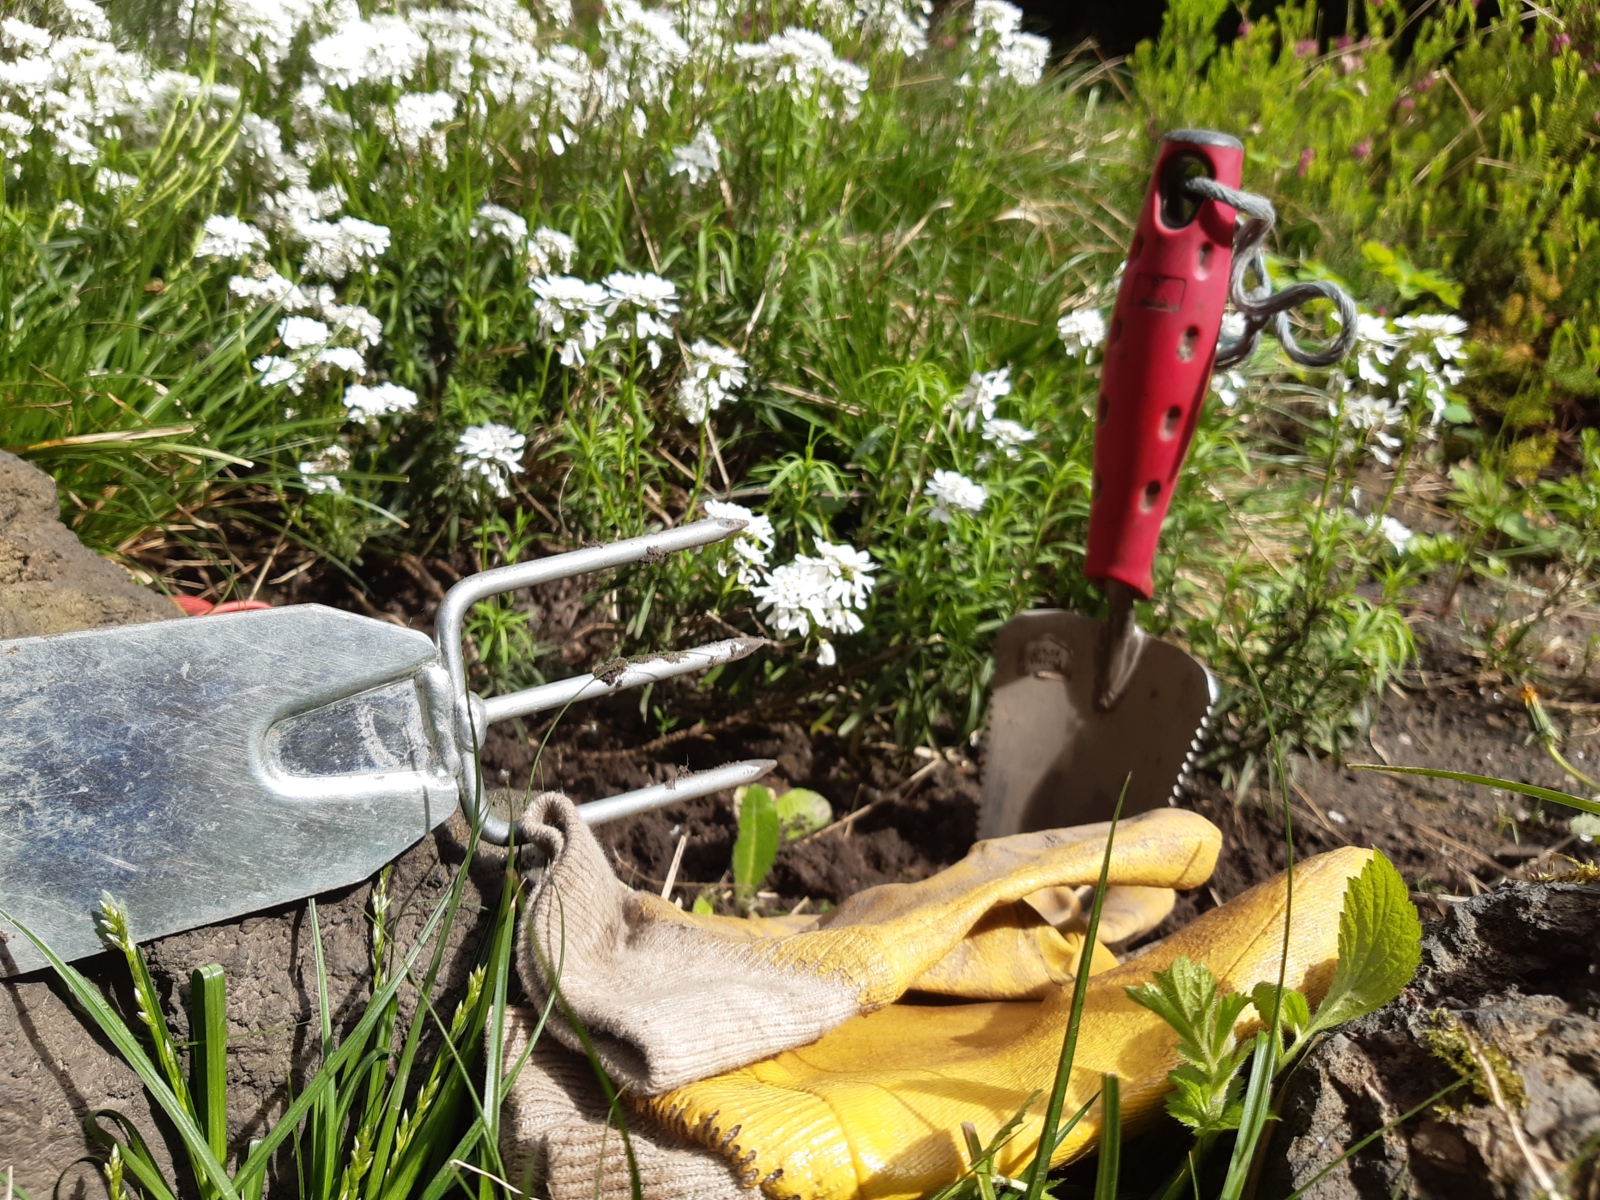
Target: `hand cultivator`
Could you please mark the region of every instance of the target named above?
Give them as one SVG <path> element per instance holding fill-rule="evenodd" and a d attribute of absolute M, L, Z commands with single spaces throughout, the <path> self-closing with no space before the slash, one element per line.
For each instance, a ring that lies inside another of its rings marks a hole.
<path fill-rule="evenodd" d="M 1307 366 L 1328 366 L 1347 355 L 1356 329 L 1356 305 L 1329 282 L 1301 283 L 1273 292 L 1261 247 L 1275 217 L 1267 200 L 1238 190 L 1244 147 L 1232 136 L 1192 129 L 1165 136 L 1130 248 L 1110 327 L 1096 412 L 1093 488 L 1085 574 L 1103 584 L 1110 611 L 1106 621 L 1056 609 L 1021 613 L 1002 628 L 996 641 L 996 669 L 979 836 L 990 837 L 1107 819 L 1126 783 L 1125 814 L 1137 814 L 1172 803 L 1193 762 L 1219 691 L 1208 668 L 1181 648 L 1145 635 L 1134 619 L 1133 603 L 1153 595 L 1153 563 L 1160 532 L 1214 370 L 1247 359 L 1269 323 L 1290 358 Z M 1295 343 L 1286 315 L 1290 308 L 1313 299 L 1331 299 L 1338 307 L 1342 331 L 1327 348 L 1308 352 Z M 1218 344 L 1228 299 L 1244 319 L 1243 332 Z"/>
<path fill-rule="evenodd" d="M 91 916 L 104 889 L 124 903 L 140 940 L 184 930 L 350 884 L 373 873 L 461 808 L 487 842 L 503 845 L 513 838 L 509 822 L 487 811 L 474 754 L 490 724 L 694 672 L 747 656 L 762 643 L 742 637 L 620 663 L 615 668 L 483 700 L 468 692 L 460 631 L 470 607 L 489 596 L 711 544 L 739 532 L 740 521 L 708 520 L 667 531 L 492 570 L 463 580 L 448 592 L 436 616 L 436 638 L 354 614 L 308 604 L 0 643 L 0 906 L 70 961 L 102 949 Z M 774 764 L 752 759 L 584 805 L 577 810 L 592 824 L 752 782 Z M 30 943 L 1 921 L 0 977 L 45 965 Z"/>

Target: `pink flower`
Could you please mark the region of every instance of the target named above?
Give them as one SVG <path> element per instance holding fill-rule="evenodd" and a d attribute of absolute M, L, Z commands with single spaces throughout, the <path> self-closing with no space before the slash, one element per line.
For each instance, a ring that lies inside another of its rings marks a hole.
<path fill-rule="evenodd" d="M 1247 38 L 1254 26 L 1254 23 L 1248 20 L 1243 20 L 1238 28 L 1238 38 Z"/>
<path fill-rule="evenodd" d="M 1415 109 L 1416 103 L 1414 97 L 1408 96 L 1402 96 L 1397 103 L 1397 108 L 1405 112 L 1409 112 Z"/>
<path fill-rule="evenodd" d="M 1303 39 L 1296 42 L 1294 46 L 1294 53 L 1297 58 L 1303 58 L 1314 56 L 1318 51 L 1318 43 L 1316 39 Z"/>
<path fill-rule="evenodd" d="M 1307 147 L 1300 153 L 1297 175 L 1301 178 L 1305 178 L 1315 157 L 1315 148 Z"/>
<path fill-rule="evenodd" d="M 1364 161 L 1369 157 L 1372 151 L 1372 140 L 1369 138 L 1363 140 L 1352 147 L 1351 152 L 1352 156 L 1358 161 Z"/>
<path fill-rule="evenodd" d="M 1552 55 L 1559 55 L 1572 44 L 1571 36 L 1564 32 L 1559 32 L 1552 37 L 1550 44 L 1550 51 Z"/>

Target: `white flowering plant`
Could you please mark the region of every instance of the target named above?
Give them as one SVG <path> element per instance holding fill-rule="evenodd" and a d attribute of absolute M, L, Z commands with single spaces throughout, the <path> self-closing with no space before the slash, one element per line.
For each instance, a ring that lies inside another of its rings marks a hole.
<path fill-rule="evenodd" d="M 92 0 L 27 0 L 0 33 L 0 145 L 6 147 L 0 288 L 14 335 L 0 344 L 0 373 L 21 403 L 0 405 L 0 440 L 54 471 L 79 535 L 142 572 L 226 591 L 253 544 L 279 556 L 260 584 L 316 577 L 310 558 L 451 551 L 497 521 L 537 525 L 546 547 L 631 534 L 729 505 L 750 512 L 753 529 L 730 547 L 621 577 L 627 639 L 644 645 L 706 614 L 787 643 L 793 654 L 724 671 L 719 687 L 804 686 L 794 664 L 830 664 L 811 696 L 845 724 L 890 710 L 904 737 L 969 735 L 982 724 L 992 629 L 1022 607 L 1100 603 L 1081 571 L 1096 391 L 1125 232 L 1105 217 L 1135 205 L 1147 153 L 1085 66 L 1050 66 L 1045 44 L 1005 0 L 951 6 L 936 30 L 919 0 L 618 2 L 590 27 L 562 0 L 249 0 L 175 4 L 121 28 Z M 1242 523 L 1328 513 L 1352 580 L 1406 575 L 1435 542 L 1400 537 L 1401 513 L 1362 472 L 1396 478 L 1460 419 L 1454 378 L 1466 365 L 1464 333 L 1425 312 L 1366 322 L 1361 351 L 1335 380 L 1286 373 L 1268 356 L 1221 374 L 1175 502 L 1152 621 L 1210 645 L 1242 695 L 1241 655 L 1295 634 L 1288 616 L 1229 633 L 1246 571 L 1233 562 Z M 1328 471 L 1365 489 L 1307 507 Z"/>

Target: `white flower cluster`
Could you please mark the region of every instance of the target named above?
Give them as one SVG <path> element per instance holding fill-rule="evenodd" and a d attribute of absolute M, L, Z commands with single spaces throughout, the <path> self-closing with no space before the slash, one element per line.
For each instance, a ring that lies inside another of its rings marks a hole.
<path fill-rule="evenodd" d="M 1036 434 L 1016 421 L 997 416 L 998 402 L 1013 391 L 1008 366 L 989 372 L 973 372 L 961 395 L 955 399 L 955 409 L 961 413 L 961 426 L 968 433 L 981 429 L 982 439 L 996 448 L 1005 460 L 1020 460 L 1022 446 L 1036 439 Z M 925 493 L 936 498 L 935 520 L 948 521 L 951 498 L 955 497 L 954 508 L 969 508 L 961 499 L 970 499 L 974 493 L 958 489 L 949 493 L 942 487 L 938 492 L 931 490 Z M 978 467 L 987 468 L 994 460 L 993 453 L 986 451 L 978 457 Z M 965 480 L 952 471 L 936 472 L 936 479 L 943 475 Z M 978 508 L 985 494 L 980 486 L 972 485 L 979 492 Z"/>
<path fill-rule="evenodd" d="M 399 97 L 390 110 L 378 110 L 376 125 L 400 151 L 409 156 L 427 153 L 441 168 L 446 162 L 445 126 L 454 119 L 457 109 L 456 97 L 444 92 L 407 93 Z"/>
<path fill-rule="evenodd" d="M 1216 394 L 1224 407 L 1230 409 L 1235 407 L 1248 384 L 1248 378 L 1244 373 L 1236 369 L 1230 369 L 1213 376 L 1210 382 L 1210 391 Z"/>
<path fill-rule="evenodd" d="M 277 304 L 287 314 L 277 325 L 278 338 L 286 354 L 260 356 L 251 364 L 259 373 L 262 387 L 284 386 L 298 394 L 311 382 L 325 378 L 334 370 L 359 379 L 368 372 L 364 354 L 382 341 L 382 323 L 363 306 L 339 304 L 331 287 L 323 285 L 307 290 L 267 267 L 257 266 L 251 275 L 234 275 L 229 281 L 229 293 L 249 311 Z M 351 408 L 353 418 L 364 414 Z"/>
<path fill-rule="evenodd" d="M 174 71 L 157 70 L 141 56 L 120 50 L 108 40 L 111 28 L 100 6 L 87 0 L 54 4 L 55 21 L 49 30 L 11 15 L 0 20 L 0 156 L 9 175 L 20 174 L 20 158 L 31 148 L 42 145 L 72 165 L 94 165 L 100 158 L 99 142 L 118 139 L 128 132 L 153 133 L 158 127 L 158 118 L 180 103 L 211 109 L 231 109 L 239 99 L 238 89 L 207 85 L 200 79 Z"/>
<path fill-rule="evenodd" d="M 691 186 L 696 186 L 715 177 L 720 169 L 721 147 L 709 126 L 702 126 L 688 144 L 673 149 L 669 166 L 669 175 L 685 174 Z"/>
<path fill-rule="evenodd" d="M 633 321 L 624 320 L 616 326 L 617 331 L 624 341 L 637 340 L 646 344 L 652 368 L 659 368 L 662 356 L 660 339 L 672 337 L 672 329 L 666 318 L 679 312 L 676 287 L 672 282 L 652 273 L 631 273 L 618 271 L 608 275 L 604 282 L 608 295 L 605 314 L 608 319 L 621 312 L 625 318 L 631 312 Z"/>
<path fill-rule="evenodd" d="M 346 388 L 343 399 L 348 415 L 352 420 L 371 421 L 383 416 L 414 411 L 419 399 L 413 390 L 388 382 L 375 385 L 352 384 Z"/>
<path fill-rule="evenodd" d="M 529 231 L 527 221 L 520 215 L 504 207 L 486 202 L 476 210 L 476 215 L 469 228 L 470 236 L 483 241 L 487 235 L 500 239 L 518 248 L 526 241 Z"/>
<path fill-rule="evenodd" d="M 608 297 L 604 286 L 567 275 L 546 275 L 533 278 L 529 285 L 534 294 L 534 312 L 539 321 L 541 336 L 548 340 L 561 339 L 560 360 L 563 365 L 576 368 L 584 364 L 586 355 L 594 350 L 607 333 L 604 312 Z"/>
<path fill-rule="evenodd" d="M 569 269 L 577 253 L 577 245 L 571 237 L 556 230 L 540 227 L 530 233 L 527 222 L 522 216 L 502 206 L 486 203 L 479 207 L 469 229 L 470 235 L 481 242 L 494 237 L 507 243 L 531 279 L 564 272 Z"/>
<path fill-rule="evenodd" d="M 230 260 L 241 259 L 268 248 L 267 238 L 259 229 L 235 217 L 219 214 L 209 217 L 204 223 L 202 237 L 194 253 L 195 258 L 212 258 Z"/>
<path fill-rule="evenodd" d="M 308 53 L 319 78 L 329 86 L 351 88 L 364 83 L 384 84 L 401 88 L 423 62 L 429 47 L 401 16 L 376 14 L 368 21 L 357 15 L 345 20 L 331 33 L 311 43 Z"/>
<path fill-rule="evenodd" d="M 570 367 L 580 367 L 609 332 L 607 320 L 622 315 L 614 330 L 623 341 L 638 341 L 645 344 L 652 367 L 659 367 L 662 356 L 661 339 L 672 337 L 672 327 L 667 319 L 679 311 L 676 287 L 671 281 L 650 273 L 617 272 L 610 274 L 603 283 L 591 283 L 568 275 L 544 275 L 533 278 L 529 285 L 535 296 L 534 310 L 540 324 L 540 334 L 548 340 L 560 339 L 560 362 Z"/>
<path fill-rule="evenodd" d="M 825 114 L 852 117 L 857 113 L 871 78 L 865 69 L 836 56 L 827 38 L 811 30 L 790 27 L 760 43 L 741 43 L 734 47 L 735 56 L 778 85 L 787 88 L 796 101 L 815 101 Z"/>
<path fill-rule="evenodd" d="M 678 407 L 691 424 L 702 425 L 710 412 L 718 409 L 747 383 L 748 362 L 730 349 L 699 339 L 686 349 L 685 370 L 676 394 Z"/>
<path fill-rule="evenodd" d="M 1041 79 L 1048 60 L 1050 45 L 1046 38 L 1021 32 L 1022 10 L 1005 0 L 975 0 L 973 8 L 973 35 L 970 48 L 974 55 L 990 55 L 996 76 L 1023 86 L 1035 84 Z M 961 82 L 971 83 L 970 75 Z"/>
<path fill-rule="evenodd" d="M 1105 341 L 1107 330 L 1105 318 L 1098 310 L 1084 308 L 1064 315 L 1057 321 L 1057 334 L 1070 357 L 1082 357 L 1085 362 L 1092 362 L 1095 350 Z"/>
<path fill-rule="evenodd" d="M 1354 431 L 1344 448 L 1348 451 L 1362 444 L 1380 464 L 1389 465 L 1403 440 L 1386 430 L 1405 421 L 1407 411 L 1419 400 L 1427 406 L 1427 430 L 1438 427 L 1449 404 L 1449 390 L 1464 379 L 1466 321 L 1449 314 L 1418 314 L 1399 317 L 1390 322 L 1369 313 L 1359 313 L 1354 352 L 1355 378 L 1335 373 L 1329 386 L 1341 394 L 1329 400 L 1329 413 Z"/>
<path fill-rule="evenodd" d="M 298 469 L 304 489 L 309 494 L 342 494 L 344 490 L 340 474 L 349 469 L 351 462 L 350 452 L 345 446 L 336 443 L 327 447 L 313 459 L 299 462 Z"/>
<path fill-rule="evenodd" d="M 935 471 L 930 481 L 925 485 L 924 494 L 934 500 L 930 515 L 933 520 L 949 524 L 957 511 L 975 513 L 981 511 L 988 497 L 986 488 L 956 471 L 941 469 Z"/>
<path fill-rule="evenodd" d="M 1036 439 L 1036 434 L 1019 423 L 1008 419 L 1000 418 L 989 418 L 984 421 L 982 428 L 982 436 L 984 440 L 996 446 L 1006 459 L 1015 461 L 1021 458 L 1021 446 Z"/>
<path fill-rule="evenodd" d="M 643 8 L 636 0 L 614 0 L 606 6 L 600 29 L 600 44 L 606 60 L 603 74 L 599 82 L 609 107 L 614 111 L 629 100 L 665 103 L 670 96 L 670 82 L 677 69 L 690 58 L 690 47 L 666 12 Z"/>
<path fill-rule="evenodd" d="M 176 15 L 175 27 L 187 30 L 199 22 L 209 33 L 214 32 L 218 49 L 225 54 L 261 65 L 271 78 L 276 78 L 279 66 L 292 50 L 299 30 L 308 26 L 319 32 L 329 28 L 344 16 L 354 15 L 354 4 L 318 0 L 202 0 L 196 12 L 196 0 L 179 0 Z"/>
<path fill-rule="evenodd" d="M 877 566 L 868 552 L 816 539 L 816 555 L 797 555 L 792 562 L 771 568 L 768 561 L 776 539 L 771 520 L 740 505 L 712 500 L 702 504 L 707 517 L 746 521 L 746 529 L 733 539 L 717 569 L 726 578 L 731 568 L 735 578 L 758 599 L 758 609 L 775 632 L 809 637 L 813 629 L 838 635 L 858 632 L 864 627 L 861 615 L 876 584 L 873 574 Z M 818 662 L 827 667 L 837 660 L 830 642 L 819 643 Z"/>
<path fill-rule="evenodd" d="M 728 552 L 717 563 L 717 572 L 726 579 L 731 568 L 735 578 L 743 587 L 752 588 L 762 583 L 768 567 L 768 557 L 775 544 L 775 530 L 769 517 L 757 514 L 740 505 L 709 499 L 702 504 L 703 513 L 709 518 L 746 521 L 746 528 L 729 541 L 723 543 Z"/>
<path fill-rule="evenodd" d="M 496 497 L 505 498 L 510 495 L 509 480 L 511 475 L 520 472 L 523 452 L 526 446 L 526 437 L 507 426 L 495 423 L 486 423 L 466 428 L 455 446 L 463 475 L 477 477 Z"/>
<path fill-rule="evenodd" d="M 1009 366 L 988 373 L 973 372 L 965 388 L 955 402 L 957 409 L 963 413 L 962 428 L 970 433 L 981 423 L 987 423 L 995 417 L 999 400 L 1012 392 L 1012 385 L 1009 379 Z"/>
<path fill-rule="evenodd" d="M 868 34 L 877 37 L 885 46 L 906 57 L 918 56 L 927 49 L 927 34 L 933 9 L 932 0 L 915 0 L 909 7 L 900 0 L 861 0 L 856 11 L 857 19 Z"/>

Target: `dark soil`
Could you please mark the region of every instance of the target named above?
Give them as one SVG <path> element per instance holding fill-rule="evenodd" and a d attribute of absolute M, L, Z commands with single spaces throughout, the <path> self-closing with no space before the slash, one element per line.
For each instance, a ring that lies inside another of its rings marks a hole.
<path fill-rule="evenodd" d="M 1523 611 L 1469 584 L 1458 591 L 1447 614 L 1420 605 L 1410 616 L 1419 646 L 1419 664 L 1391 688 L 1367 737 L 1338 764 L 1297 755 L 1291 759 L 1289 797 L 1297 855 L 1353 844 L 1383 849 L 1410 881 L 1425 916 L 1442 914 L 1451 902 L 1549 868 L 1558 855 L 1593 859 L 1594 842 L 1571 834 L 1566 811 L 1472 785 L 1351 770 L 1348 763 L 1433 766 L 1571 790 L 1578 788 L 1531 737 L 1528 715 L 1505 671 L 1548 678 L 1568 699 L 1552 701 L 1551 715 L 1565 730 L 1564 753 L 1581 771 L 1600 764 L 1600 702 L 1600 681 L 1591 678 L 1600 615 L 1579 609 L 1543 620 L 1518 644 L 1510 634 Z M 846 739 L 808 732 L 776 697 L 773 711 L 714 712 L 690 685 L 658 689 L 651 702 L 681 717 L 682 726 L 662 737 L 641 715 L 638 700 L 627 696 L 580 706 L 552 727 L 496 726 L 484 748 L 487 782 L 515 789 L 556 787 L 582 802 L 741 758 L 776 758 L 769 784 L 821 791 L 845 824 L 784 848 L 766 885 L 769 909 L 782 912 L 802 900 L 825 905 L 875 883 L 919 879 L 963 857 L 974 837 L 981 751 L 921 748 L 909 756 L 883 733 Z M 687 902 L 701 889 L 721 896 L 736 830 L 728 794 L 674 806 L 601 828 L 620 878 L 634 886 L 661 888 L 680 836 L 689 835 L 674 886 Z M 1222 827 L 1226 845 L 1211 883 L 1182 902 L 1172 921 L 1184 921 L 1284 868 L 1286 852 L 1281 801 L 1261 770 L 1248 789 L 1225 788 L 1214 774 L 1197 777 L 1184 801 Z M 326 574 L 283 600 L 319 600 L 431 631 L 432 612 L 446 587 L 476 565 L 461 554 L 449 562 L 411 559 L 373 565 L 366 594 Z M 577 581 L 520 595 L 540 642 L 557 647 L 555 672 L 585 670 L 613 655 L 618 625 L 598 616 Z M 727 630 L 709 626 L 699 636 L 725 636 Z"/>

